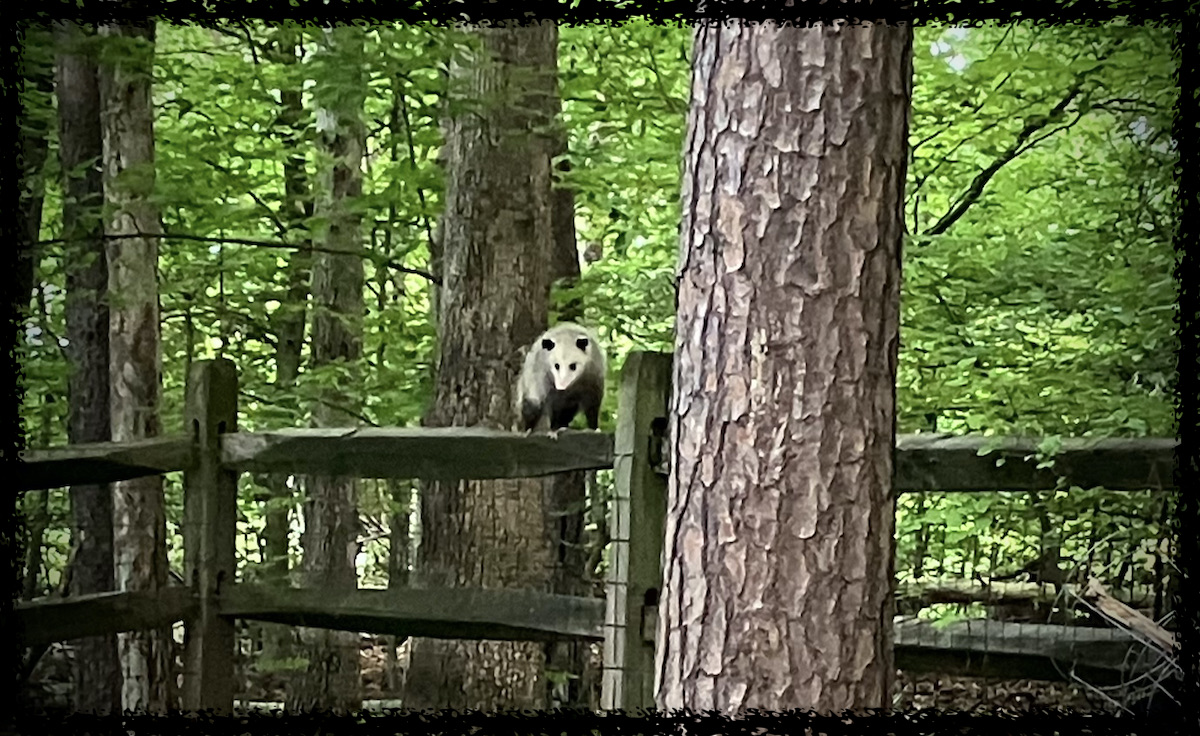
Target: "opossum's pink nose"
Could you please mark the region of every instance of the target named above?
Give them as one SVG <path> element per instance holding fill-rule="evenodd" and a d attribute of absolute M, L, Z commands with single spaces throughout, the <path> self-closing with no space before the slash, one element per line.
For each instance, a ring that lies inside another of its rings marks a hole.
<path fill-rule="evenodd" d="M 555 376 L 555 382 L 556 390 L 562 391 L 567 389 L 571 384 L 573 376 L 569 374 L 559 374 Z"/>

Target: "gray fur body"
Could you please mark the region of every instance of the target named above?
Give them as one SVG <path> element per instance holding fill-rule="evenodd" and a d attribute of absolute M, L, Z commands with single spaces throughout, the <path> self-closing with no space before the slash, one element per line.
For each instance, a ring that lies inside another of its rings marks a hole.
<path fill-rule="evenodd" d="M 517 388 L 517 401 L 521 426 L 526 431 L 532 431 L 544 417 L 548 419 L 550 430 L 558 430 L 568 426 L 577 413 L 583 411 L 589 428 L 598 429 L 599 411 L 604 393 L 606 363 L 603 349 L 590 331 L 574 323 L 560 323 L 539 336 L 526 353 Z"/>

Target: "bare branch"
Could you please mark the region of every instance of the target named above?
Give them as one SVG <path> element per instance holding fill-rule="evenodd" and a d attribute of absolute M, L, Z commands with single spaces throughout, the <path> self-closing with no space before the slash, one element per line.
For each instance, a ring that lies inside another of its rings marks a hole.
<path fill-rule="evenodd" d="M 1059 118 L 1070 103 L 1078 96 L 1082 89 L 1082 82 L 1077 81 L 1048 115 L 1039 117 L 1026 124 L 1025 128 L 1019 133 L 1012 145 L 985 168 L 978 173 L 970 185 L 960 198 L 940 220 L 924 234 L 933 236 L 942 234 L 966 213 L 973 204 L 978 201 L 991 178 L 1004 166 L 1028 149 L 1026 144 L 1034 134 Z"/>
<path fill-rule="evenodd" d="M 364 249 L 344 250 L 337 250 L 306 244 L 302 245 L 237 238 L 218 238 L 175 233 L 140 233 L 102 236 L 110 240 L 154 237 L 169 240 L 179 240 L 208 243 L 242 245 L 271 249 L 292 250 L 305 250 L 336 255 L 353 255 L 370 261 L 379 266 L 386 266 L 396 271 L 422 277 L 435 284 L 441 285 L 441 280 L 428 272 L 405 266 L 393 260 L 381 257 Z M 68 242 L 71 238 L 57 238 L 38 241 L 38 245 L 56 244 Z"/>

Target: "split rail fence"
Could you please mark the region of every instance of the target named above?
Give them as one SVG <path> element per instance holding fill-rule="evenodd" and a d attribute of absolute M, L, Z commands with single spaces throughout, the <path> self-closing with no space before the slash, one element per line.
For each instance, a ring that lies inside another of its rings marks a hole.
<path fill-rule="evenodd" d="M 27 646 L 184 622 L 186 632 L 182 698 L 184 709 L 230 712 L 234 701 L 235 619 L 244 619 L 375 634 L 462 639 L 534 640 L 579 639 L 603 642 L 602 708 L 634 709 L 652 706 L 654 629 L 660 584 L 666 493 L 664 442 L 670 386 L 671 355 L 633 352 L 622 370 L 616 435 L 568 430 L 556 438 L 477 428 L 300 429 L 258 432 L 237 431 L 238 378 L 233 362 L 222 359 L 195 363 L 188 378 L 184 434 L 134 442 L 71 446 L 27 452 L 16 478 L 17 491 L 116 481 L 183 470 L 185 500 L 183 526 L 186 585 L 152 591 L 112 592 L 65 598 L 41 598 L 17 604 L 17 616 Z M 604 600 L 516 590 L 408 588 L 340 593 L 236 582 L 235 544 L 238 473 L 266 472 L 370 478 L 483 479 L 547 476 L 562 471 L 614 469 L 609 576 Z M 1036 442 L 1011 442 L 981 457 L 984 438 L 912 435 L 897 438 L 895 491 L 1025 491 L 1056 488 L 1061 477 L 1074 486 L 1118 490 L 1173 489 L 1174 439 L 1069 442 L 1050 468 L 1039 468 L 1033 458 Z M 1004 635 L 1010 647 L 995 653 L 997 630 L 944 636 L 915 621 L 896 625 L 897 664 L 918 669 L 930 652 L 955 652 L 977 664 L 991 652 L 1007 664 L 1059 656 L 1119 663 L 1130 642 L 1114 631 L 1073 638 L 1049 653 L 1035 625 Z"/>

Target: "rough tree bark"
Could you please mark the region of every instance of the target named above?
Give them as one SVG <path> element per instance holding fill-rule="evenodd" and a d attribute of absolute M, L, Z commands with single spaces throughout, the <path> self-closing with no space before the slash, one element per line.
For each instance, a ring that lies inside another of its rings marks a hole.
<path fill-rule="evenodd" d="M 734 712 L 744 708 L 834 710 L 890 706 L 894 498 L 891 492 L 902 204 L 911 84 L 911 29 L 894 26 L 783 27 L 767 25 L 700 26 L 695 33 L 692 93 L 686 148 L 671 436 L 672 446 L 664 580 L 658 635 L 657 705 Z"/>
<path fill-rule="evenodd" d="M 446 207 L 441 229 L 443 282 L 440 299 L 440 342 L 434 404 L 425 421 L 429 426 L 480 425 L 506 429 L 514 428 L 513 390 L 524 348 L 546 327 L 551 246 L 549 142 L 545 132 L 554 115 L 556 26 L 543 23 L 524 27 L 492 27 L 476 31 L 479 48 L 470 66 L 452 68 L 450 114 L 445 122 L 447 175 Z M 422 536 L 417 571 L 422 584 L 547 590 L 553 554 L 544 532 L 543 482 L 534 480 L 428 484 L 421 491 Z M 411 708 L 481 708 L 540 707 L 545 701 L 543 645 L 531 643 L 436 641 L 414 640 L 404 703 Z"/>
<path fill-rule="evenodd" d="M 108 267 L 101 212 L 104 199 L 100 94 L 96 60 L 86 44 L 86 34 L 75 23 L 63 22 L 56 27 L 59 151 L 63 181 L 63 230 L 66 271 L 66 324 L 70 373 L 68 383 L 68 438 L 71 443 L 103 442 L 110 440 Z M 70 490 L 75 553 L 70 594 L 79 595 L 108 591 L 114 588 L 113 547 L 113 499 L 110 485 L 74 485 Z M 74 674 L 75 706 L 78 712 L 109 713 L 120 711 L 120 671 L 116 635 L 77 640 Z"/>
<path fill-rule="evenodd" d="M 330 224 L 321 253 L 315 258 L 312 289 L 314 302 L 312 358 L 314 368 L 339 366 L 351 374 L 323 392 L 313 410 L 316 427 L 354 425 L 360 398 L 352 389 L 360 383 L 352 377 L 362 355 L 363 287 L 363 264 L 358 254 L 340 254 L 327 251 L 353 252 L 361 248 L 361 215 L 355 211 L 353 201 L 363 193 L 362 163 L 367 135 L 362 119 L 366 88 L 363 29 L 353 26 L 337 26 L 326 32 L 326 75 L 320 82 L 328 86 L 317 92 L 326 122 L 321 142 L 332 162 L 323 190 L 328 193 L 321 203 Z M 306 478 L 303 580 L 306 587 L 327 590 L 351 590 L 357 587 L 355 559 L 358 551 L 357 479 L 321 476 Z M 324 709 L 346 712 L 361 709 L 358 634 L 305 628 L 301 631 L 309 667 L 287 699 L 289 711 Z"/>
<path fill-rule="evenodd" d="M 161 382 L 159 300 L 157 279 L 159 214 L 152 198 L 154 187 L 154 143 L 151 86 L 155 29 L 152 21 L 142 25 L 115 25 L 101 27 L 112 55 L 100 68 L 105 196 L 114 211 L 106 226 L 107 249 L 110 308 L 110 396 L 112 441 L 124 441 L 155 436 L 161 432 L 158 411 Z M 165 511 L 161 476 L 153 476 L 118 483 L 113 485 L 115 580 L 118 591 L 149 590 L 165 587 L 167 579 Z M 119 634 L 118 643 L 123 675 L 122 708 L 159 712 L 174 705 L 171 628 Z"/>

